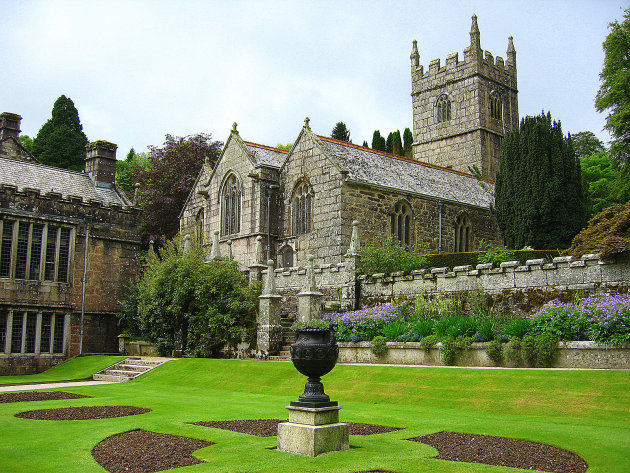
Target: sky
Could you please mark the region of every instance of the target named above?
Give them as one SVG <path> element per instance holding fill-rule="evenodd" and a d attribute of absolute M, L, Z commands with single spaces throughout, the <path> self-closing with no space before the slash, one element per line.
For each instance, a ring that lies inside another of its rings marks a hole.
<path fill-rule="evenodd" d="M 564 132 L 592 131 L 606 143 L 611 137 L 604 131 L 605 117 L 593 108 L 604 57 L 602 43 L 608 33 L 608 22 L 623 19 L 623 8 L 630 6 L 619 0 L 478 0 L 474 1 L 424 0 L 377 1 L 363 0 L 215 0 L 103 0 L 0 0 L 0 64 L 3 72 L 0 87 L 0 111 L 22 115 L 22 133 L 33 137 L 50 116 L 54 101 L 62 94 L 73 99 L 89 141 L 104 139 L 119 144 L 118 159 L 123 159 L 131 147 L 142 152 L 149 145 L 161 146 L 166 134 L 184 136 L 203 132 L 225 142 L 235 121 L 244 140 L 274 146 L 295 141 L 307 116 L 314 132 L 329 136 L 336 122 L 345 122 L 355 144 L 370 143 L 375 128 L 385 134 L 412 126 L 410 56 L 412 41 L 417 39 L 421 62 L 427 70 L 430 61 L 458 51 L 461 60 L 468 44 L 472 13 L 478 16 L 482 48 L 505 59 L 509 35 L 513 36 L 517 59 L 520 116 L 539 114 L 543 109 L 562 122 Z"/>

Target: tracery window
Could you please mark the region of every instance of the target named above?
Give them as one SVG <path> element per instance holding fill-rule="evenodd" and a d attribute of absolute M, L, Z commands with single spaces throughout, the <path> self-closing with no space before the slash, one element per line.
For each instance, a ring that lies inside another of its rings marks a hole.
<path fill-rule="evenodd" d="M 411 225 L 412 221 L 411 208 L 407 202 L 402 201 L 394 205 L 393 211 L 390 216 L 390 226 L 391 234 L 394 238 L 398 239 L 403 246 L 409 246 L 411 242 L 411 236 L 412 232 Z"/>
<path fill-rule="evenodd" d="M 223 186 L 221 194 L 221 203 L 222 207 L 221 216 L 221 223 L 222 235 L 232 235 L 240 232 L 241 202 L 241 195 L 240 184 L 235 175 L 231 174 L 226 180 Z"/>
<path fill-rule="evenodd" d="M 68 344 L 69 314 L 60 312 L 30 311 L 14 308 L 0 310 L 0 353 L 66 353 Z"/>
<path fill-rule="evenodd" d="M 197 213 L 195 217 L 195 236 L 196 240 L 199 244 L 203 244 L 204 219 L 205 217 L 204 213 L 204 209 L 200 209 Z"/>
<path fill-rule="evenodd" d="M 502 120 L 502 102 L 500 94 L 494 92 L 490 93 L 490 110 L 491 118 L 498 120 Z"/>
<path fill-rule="evenodd" d="M 293 249 L 289 246 L 286 246 L 286 247 L 282 249 L 280 253 L 282 257 L 282 267 L 287 268 L 292 267 L 294 264 L 294 253 Z"/>
<path fill-rule="evenodd" d="M 439 123 L 449 121 L 451 118 L 451 102 L 447 95 L 444 94 L 437 98 L 436 107 L 437 122 Z"/>
<path fill-rule="evenodd" d="M 0 277 L 5 278 L 33 280 L 42 280 L 68 283 L 72 230 L 67 227 L 45 223 L 35 223 L 21 220 L 3 219 L 0 222 Z"/>
<path fill-rule="evenodd" d="M 303 181 L 295 188 L 292 199 L 293 217 L 293 231 L 295 235 L 305 234 L 310 232 L 312 229 L 312 209 L 314 194 L 312 189 L 308 182 Z"/>
<path fill-rule="evenodd" d="M 466 252 L 470 251 L 471 227 L 468 217 L 466 215 L 462 215 L 456 218 L 456 222 L 454 228 L 454 252 Z"/>

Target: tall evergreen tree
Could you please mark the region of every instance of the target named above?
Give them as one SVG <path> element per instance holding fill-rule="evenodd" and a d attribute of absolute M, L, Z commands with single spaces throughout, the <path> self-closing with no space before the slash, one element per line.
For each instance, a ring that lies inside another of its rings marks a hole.
<path fill-rule="evenodd" d="M 63 168 L 81 171 L 84 167 L 84 161 L 88 140 L 81 125 L 78 112 L 70 98 L 63 95 L 56 100 L 52 110 L 52 116 L 41 128 L 33 141 L 33 154 L 41 163 Z"/>
<path fill-rule="evenodd" d="M 403 154 L 403 146 L 400 132 L 398 130 L 392 133 L 392 149 L 391 153 L 393 154 L 402 156 Z"/>
<path fill-rule="evenodd" d="M 413 158 L 413 135 L 409 127 L 406 127 L 403 133 L 403 153 L 405 157 L 409 158 Z"/>
<path fill-rule="evenodd" d="M 386 148 L 385 150 L 386 152 L 391 154 L 393 151 L 393 141 L 394 141 L 392 132 L 390 132 L 387 137 L 386 142 Z"/>
<path fill-rule="evenodd" d="M 495 193 L 495 203 L 498 222 L 508 247 L 515 248 L 530 246 L 539 249 L 566 248 L 586 222 L 585 192 L 583 188 L 579 160 L 575 154 L 570 137 L 563 136 L 560 122 L 552 121 L 550 113 L 538 116 L 528 116 L 522 119 L 520 128 L 510 133 L 504 138 L 499 170 L 497 174 Z"/>
<path fill-rule="evenodd" d="M 350 132 L 344 122 L 338 122 L 333 129 L 331 133 L 331 138 L 333 138 L 342 141 L 351 142 L 350 136 Z"/>
<path fill-rule="evenodd" d="M 386 151 L 386 143 L 385 138 L 381 135 L 379 130 L 375 130 L 373 134 L 372 143 L 372 144 L 371 148 L 375 150 L 382 151 Z"/>

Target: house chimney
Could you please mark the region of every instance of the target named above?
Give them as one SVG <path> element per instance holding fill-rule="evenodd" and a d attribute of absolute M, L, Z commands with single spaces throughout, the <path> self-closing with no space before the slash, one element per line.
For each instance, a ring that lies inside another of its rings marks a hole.
<path fill-rule="evenodd" d="M 115 181 L 116 155 L 117 145 L 103 140 L 99 140 L 86 145 L 85 171 L 92 180 L 96 183 L 97 187 L 110 188 Z"/>
<path fill-rule="evenodd" d="M 16 114 L 5 112 L 0 114 L 0 141 L 12 137 L 18 139 L 20 132 L 20 126 L 22 117 Z"/>

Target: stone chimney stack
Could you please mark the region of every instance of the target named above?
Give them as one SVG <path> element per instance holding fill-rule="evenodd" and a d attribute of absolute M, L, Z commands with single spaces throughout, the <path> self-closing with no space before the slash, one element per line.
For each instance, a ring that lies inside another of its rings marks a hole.
<path fill-rule="evenodd" d="M 0 114 L 0 141 L 11 137 L 18 139 L 20 132 L 20 126 L 22 117 L 16 114 L 5 112 Z"/>
<path fill-rule="evenodd" d="M 116 154 L 117 145 L 103 140 L 88 143 L 86 147 L 87 150 L 85 162 L 85 171 L 98 187 L 110 188 L 115 182 Z"/>

